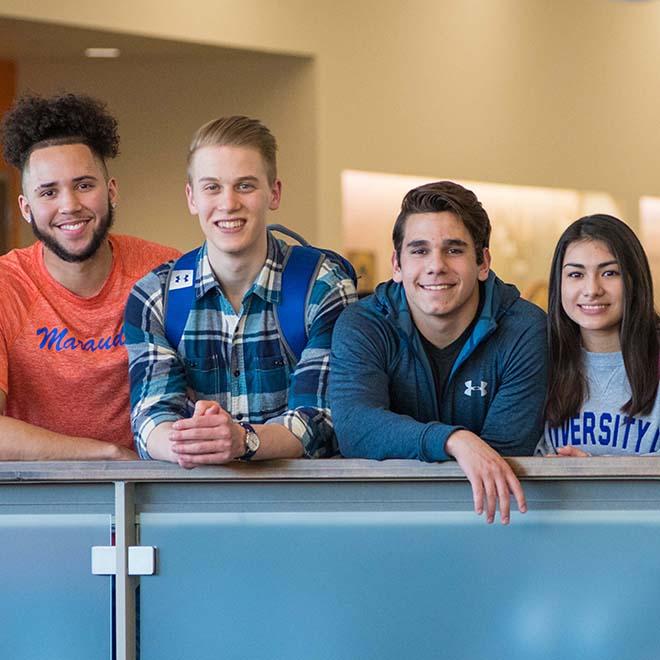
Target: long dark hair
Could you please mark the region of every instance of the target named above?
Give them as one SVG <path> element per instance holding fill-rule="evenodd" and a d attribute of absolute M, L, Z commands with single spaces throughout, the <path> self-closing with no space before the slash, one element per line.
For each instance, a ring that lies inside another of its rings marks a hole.
<path fill-rule="evenodd" d="M 549 381 L 545 415 L 551 426 L 559 426 L 565 420 L 577 415 L 589 392 L 582 361 L 580 328 L 564 311 L 561 298 L 562 269 L 566 250 L 571 243 L 584 240 L 597 240 L 606 244 L 618 263 L 622 273 L 624 294 L 622 319 L 619 332 L 623 360 L 632 395 L 620 410 L 628 416 L 649 414 L 653 407 L 658 388 L 659 340 L 660 318 L 654 308 L 653 285 L 648 260 L 636 235 L 624 222 L 610 215 L 598 214 L 581 218 L 570 225 L 561 236 L 555 250 L 552 262 L 549 283 L 548 324 L 549 344 Z"/>

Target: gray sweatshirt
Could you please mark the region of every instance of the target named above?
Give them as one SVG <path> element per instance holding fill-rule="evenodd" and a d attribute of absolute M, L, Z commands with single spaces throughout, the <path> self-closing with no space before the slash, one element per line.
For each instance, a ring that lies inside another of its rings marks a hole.
<path fill-rule="evenodd" d="M 660 392 L 656 397 L 653 409 L 648 416 L 627 417 L 621 410 L 621 406 L 630 399 L 631 393 L 621 352 L 609 353 L 582 352 L 589 390 L 587 399 L 578 415 L 564 422 L 560 427 L 549 428 L 547 423 L 536 453 L 541 454 L 554 453 L 553 447 L 575 446 L 593 455 L 637 455 L 660 452 Z"/>

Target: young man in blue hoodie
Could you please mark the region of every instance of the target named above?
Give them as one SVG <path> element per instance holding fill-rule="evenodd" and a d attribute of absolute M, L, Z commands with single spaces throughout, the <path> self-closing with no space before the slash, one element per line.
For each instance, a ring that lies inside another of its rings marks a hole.
<path fill-rule="evenodd" d="M 342 455 L 374 459 L 405 458 L 432 462 L 455 458 L 472 484 L 475 511 L 480 515 L 485 507 L 488 522 L 493 522 L 498 501 L 502 523 L 510 522 L 510 493 L 515 497 L 520 511 L 526 511 L 525 496 L 515 474 L 501 456 L 531 455 L 542 432 L 547 362 L 544 312 L 521 298 L 515 286 L 501 282 L 490 269 L 490 220 L 474 193 L 453 182 L 443 181 L 424 185 L 407 192 L 393 230 L 393 280 L 380 284 L 373 295 L 346 309 L 335 326 L 332 346 L 331 409 Z"/>

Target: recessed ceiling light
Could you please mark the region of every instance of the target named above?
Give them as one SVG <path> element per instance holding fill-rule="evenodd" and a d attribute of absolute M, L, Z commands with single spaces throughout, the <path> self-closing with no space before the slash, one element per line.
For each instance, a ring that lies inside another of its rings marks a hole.
<path fill-rule="evenodd" d="M 120 56 L 120 49 L 116 48 L 100 48 L 96 47 L 94 48 L 89 48 L 85 49 L 84 53 L 86 57 L 93 58 L 116 58 Z"/>

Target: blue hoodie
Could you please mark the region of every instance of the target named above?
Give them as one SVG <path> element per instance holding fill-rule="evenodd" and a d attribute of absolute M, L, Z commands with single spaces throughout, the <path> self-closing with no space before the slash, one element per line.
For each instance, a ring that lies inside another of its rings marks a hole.
<path fill-rule="evenodd" d="M 332 344 L 330 383 L 330 405 L 340 449 L 344 456 L 376 459 L 401 458 L 431 461 L 446 460 L 445 444 L 450 434 L 459 429 L 471 430 L 504 456 L 532 455 L 542 431 L 547 371 L 546 316 L 542 310 L 521 298 L 516 287 L 502 282 L 491 272 L 482 289 L 484 300 L 480 316 L 454 364 L 441 400 L 437 395 L 431 366 L 410 313 L 403 286 L 392 281 L 380 284 L 373 295 L 345 309 L 335 325 Z"/>

